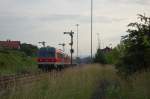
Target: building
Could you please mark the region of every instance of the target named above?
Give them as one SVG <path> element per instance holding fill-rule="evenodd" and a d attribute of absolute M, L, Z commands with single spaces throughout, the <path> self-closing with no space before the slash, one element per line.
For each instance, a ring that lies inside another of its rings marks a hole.
<path fill-rule="evenodd" d="M 112 51 L 112 48 L 108 47 L 105 48 L 100 50 L 103 51 L 101 52 L 107 53 Z"/>
<path fill-rule="evenodd" d="M 20 49 L 21 44 L 20 41 L 14 41 L 9 40 L 5 41 L 0 41 L 0 48 L 13 49 Z"/>

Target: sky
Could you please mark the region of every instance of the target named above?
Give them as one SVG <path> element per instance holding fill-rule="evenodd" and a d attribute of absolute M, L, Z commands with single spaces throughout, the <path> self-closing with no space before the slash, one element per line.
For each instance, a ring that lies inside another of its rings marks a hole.
<path fill-rule="evenodd" d="M 69 45 L 70 39 L 69 35 L 64 35 L 63 32 L 69 32 L 72 30 L 74 33 L 74 47 L 75 51 L 74 56 L 76 56 L 76 47 L 77 29 L 76 24 L 79 24 L 79 56 L 86 56 L 90 55 L 90 27 L 90 4 L 91 0 L 0 0 L 0 40 L 8 40 L 6 39 L 14 40 L 18 40 L 24 43 L 30 43 L 39 46 L 38 42 L 43 41 L 47 41 L 46 45 L 55 47 L 60 49 L 63 48 L 57 44 L 62 43 L 66 43 L 65 49 L 68 54 L 70 47 Z M 98 42 L 97 38 L 99 37 L 101 42 L 101 48 L 111 45 L 115 46 L 120 43 L 121 36 L 126 35 L 127 25 L 131 22 L 135 22 L 137 19 L 137 14 L 145 14 L 150 17 L 150 0 L 93 0 L 93 6 L 94 4 L 93 13 L 93 53 L 95 53 L 98 46 Z M 99 32 L 99 36 L 97 35 Z"/>

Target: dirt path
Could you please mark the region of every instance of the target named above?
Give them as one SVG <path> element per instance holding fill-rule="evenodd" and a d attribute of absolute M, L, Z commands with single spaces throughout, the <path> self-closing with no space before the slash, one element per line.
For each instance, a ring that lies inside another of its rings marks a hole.
<path fill-rule="evenodd" d="M 119 87 L 119 83 L 116 81 L 112 81 L 104 79 L 100 81 L 99 85 L 93 94 L 91 99 L 106 99 L 107 92 L 108 90 L 107 89 L 111 87 L 115 88 L 114 89 L 114 90 L 118 88 Z"/>

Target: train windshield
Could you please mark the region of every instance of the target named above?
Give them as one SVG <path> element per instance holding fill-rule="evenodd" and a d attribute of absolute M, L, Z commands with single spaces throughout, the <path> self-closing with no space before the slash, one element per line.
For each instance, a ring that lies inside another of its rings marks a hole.
<path fill-rule="evenodd" d="M 45 58 L 54 58 L 55 56 L 55 51 L 53 50 L 44 49 L 40 49 L 38 52 L 38 57 Z"/>

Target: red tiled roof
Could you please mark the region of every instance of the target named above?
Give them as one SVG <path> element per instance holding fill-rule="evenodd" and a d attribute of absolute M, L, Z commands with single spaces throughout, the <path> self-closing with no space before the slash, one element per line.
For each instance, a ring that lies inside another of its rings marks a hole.
<path fill-rule="evenodd" d="M 0 41 L 0 47 L 14 49 L 19 49 L 20 47 L 20 41 L 12 41 L 8 40 L 10 41 Z"/>

